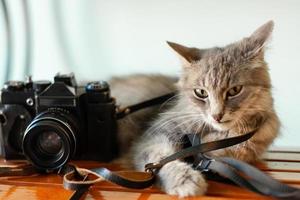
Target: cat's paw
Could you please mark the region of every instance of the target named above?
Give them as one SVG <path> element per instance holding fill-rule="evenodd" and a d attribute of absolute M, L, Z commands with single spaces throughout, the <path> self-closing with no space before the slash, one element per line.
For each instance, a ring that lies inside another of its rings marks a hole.
<path fill-rule="evenodd" d="M 207 188 L 207 184 L 205 180 L 200 172 L 195 170 L 189 165 L 186 163 L 178 161 L 174 161 L 167 164 L 161 169 L 160 170 L 158 174 L 159 178 L 159 183 L 162 189 L 167 193 L 171 195 L 177 195 L 180 197 L 193 196 L 198 195 L 202 195 L 206 192 Z"/>

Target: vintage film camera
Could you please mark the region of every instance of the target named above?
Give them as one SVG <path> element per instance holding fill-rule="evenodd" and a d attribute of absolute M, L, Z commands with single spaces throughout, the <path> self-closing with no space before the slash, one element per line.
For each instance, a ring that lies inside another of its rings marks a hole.
<path fill-rule="evenodd" d="M 46 81 L 33 81 L 29 80 L 25 82 L 15 81 L 10 81 L 6 83 L 1 91 L 0 116 L 0 141 L 1 155 L 6 159 L 27 159 L 38 169 L 49 171 L 57 169 L 64 165 L 70 159 L 92 160 L 103 161 L 109 161 L 116 157 L 118 153 L 116 134 L 116 107 L 114 99 L 110 97 L 110 92 L 109 85 L 103 81 L 89 83 L 83 86 L 77 85 L 73 74 L 65 75 L 58 74 L 54 78 L 54 82 Z"/>

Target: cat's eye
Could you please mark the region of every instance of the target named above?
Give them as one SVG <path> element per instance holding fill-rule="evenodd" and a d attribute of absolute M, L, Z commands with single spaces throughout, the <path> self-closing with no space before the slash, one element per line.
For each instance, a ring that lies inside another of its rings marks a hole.
<path fill-rule="evenodd" d="M 238 85 L 240 86 L 235 86 L 228 90 L 227 92 L 227 96 L 229 97 L 233 97 L 239 94 L 241 91 L 243 87 L 244 86 Z"/>
<path fill-rule="evenodd" d="M 194 89 L 194 94 L 196 98 L 200 99 L 204 99 L 208 97 L 208 94 L 206 90 L 197 88 L 198 89 Z"/>

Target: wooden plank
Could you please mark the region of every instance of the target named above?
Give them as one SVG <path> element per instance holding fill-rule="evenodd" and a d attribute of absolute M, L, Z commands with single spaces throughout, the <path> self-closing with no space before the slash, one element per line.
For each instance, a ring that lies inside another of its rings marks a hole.
<path fill-rule="evenodd" d="M 235 198 L 237 197 L 241 199 L 245 198 L 246 199 L 272 199 L 269 197 L 263 196 L 245 189 L 235 185 L 218 182 L 212 181 L 208 181 L 209 186 L 208 188 L 207 195 L 210 196 L 219 196 L 231 198 Z"/>
<path fill-rule="evenodd" d="M 39 175 L 41 174 L 37 175 L 22 177 L 1 177 L 0 180 L 0 184 L 20 185 L 23 186 L 47 186 L 54 186 L 61 187 L 62 183 L 62 177 L 55 174 L 47 174 Z"/>
<path fill-rule="evenodd" d="M 57 188 L 62 189 L 62 181 L 61 177 L 56 175 L 50 174 L 51 175 L 37 176 L 22 178 L 9 178 L 5 180 L 0 180 L 0 184 L 8 184 L 14 186 L 26 187 L 30 187 L 35 186 L 33 187 L 53 188 Z M 241 198 L 257 198 L 261 196 L 247 190 L 234 185 L 227 184 L 211 181 L 209 181 L 209 187 L 207 195 L 212 196 L 218 196 L 231 197 L 238 196 Z M 100 191 L 104 190 L 109 191 L 113 191 L 118 192 L 116 191 L 131 192 L 138 192 L 156 194 L 162 194 L 164 193 L 155 187 L 151 187 L 147 189 L 143 190 L 136 190 L 124 188 L 107 182 L 103 182 L 96 184 L 93 188 Z"/>
<path fill-rule="evenodd" d="M 276 171 L 293 172 L 299 172 L 300 174 L 300 162 L 295 162 L 277 161 L 266 161 L 264 162 L 260 162 L 255 164 L 255 166 L 261 170 L 266 171 Z"/>
<path fill-rule="evenodd" d="M 202 196 L 183 198 L 179 198 L 175 196 L 167 195 L 163 194 L 159 194 L 139 193 L 135 193 L 119 192 L 103 191 L 95 190 L 91 190 L 87 196 L 86 195 L 86 199 L 99 199 L 120 200 L 169 200 L 177 200 L 181 199 L 188 200 L 239 200 L 244 198 L 236 197 L 232 197 L 212 196 Z M 246 198 L 249 199 L 259 199 L 257 200 L 264 199 L 270 199 L 272 198 L 256 197 L 254 198 Z"/>
<path fill-rule="evenodd" d="M 300 189 L 300 184 L 288 184 L 293 187 L 298 188 Z"/>
<path fill-rule="evenodd" d="M 271 146 L 268 150 L 268 152 L 285 152 L 296 153 L 300 153 L 300 149 L 299 145 L 297 148 L 297 146 L 291 147 L 285 147 Z"/>
<path fill-rule="evenodd" d="M 0 199 L 11 200 L 27 199 L 38 200 L 45 200 L 43 199 L 52 200 L 62 200 L 69 199 L 73 193 L 72 191 L 64 190 L 63 188 L 34 186 L 22 186 L 4 185 L 0 185 Z M 118 191 L 107 191 L 102 189 L 100 190 L 94 187 L 89 190 L 84 199 L 94 199 L 125 200 L 129 199 L 144 200 L 167 200 L 171 199 L 174 200 L 181 199 L 176 196 L 166 195 L 166 194 L 138 192 Z M 210 191 L 207 196 L 200 196 L 185 198 L 183 199 L 194 200 L 210 200 L 215 199 L 219 200 L 250 199 L 257 199 L 266 200 L 271 198 L 261 196 L 256 194 L 242 191 L 240 192 L 234 186 L 230 188 L 226 188 L 226 185 L 221 185 L 217 186 L 213 186 L 215 191 L 219 191 L 213 195 Z M 221 192 L 224 191 L 225 195 Z"/>
<path fill-rule="evenodd" d="M 293 184 L 300 184 L 300 173 L 290 172 L 280 172 L 272 171 L 268 171 L 268 175 L 269 174 L 274 178 L 278 180 L 282 181 L 286 183 Z"/>
<path fill-rule="evenodd" d="M 2 185 L 1 183 L 0 188 L 0 199 L 3 200 L 18 200 L 22 199 L 43 200 L 47 199 L 48 200 L 62 200 L 69 199 L 73 192 L 71 191 L 65 190 L 62 188 L 52 188 L 46 187 L 28 186 L 24 187 L 24 186 L 3 185 Z"/>
<path fill-rule="evenodd" d="M 21 199 L 25 197 L 29 199 L 68 199 L 71 195 L 73 191 L 64 190 L 62 186 L 62 177 L 55 174 L 41 174 L 37 175 L 22 177 L 0 177 L 0 199 L 10 200 L 17 199 Z M 86 199 L 133 199 L 142 200 L 151 199 L 149 200 L 158 199 L 159 200 L 178 199 L 177 197 L 164 194 L 164 193 L 154 186 L 144 190 L 134 190 L 125 188 L 106 182 L 101 182 L 92 187 L 86 197 Z M 255 165 L 270 174 L 277 179 L 293 185 L 300 188 L 300 162 L 297 161 L 299 154 L 293 153 L 271 152 L 269 153 L 270 159 L 264 162 L 260 162 Z M 206 200 L 217 199 L 223 200 L 236 199 L 270 199 L 272 198 L 262 196 L 246 190 L 237 186 L 213 181 L 209 181 L 209 187 L 206 196 L 191 197 L 185 199 L 197 200 L 202 199 Z M 79 166 L 87 168 L 106 167 L 114 171 L 123 169 L 117 163 L 102 163 L 90 161 L 75 161 L 74 163 Z M 0 165 L 5 165 L 10 164 L 13 166 L 27 164 L 21 161 L 15 162 L 6 162 L 0 159 Z M 288 161 L 278 161 L 278 155 L 279 155 L 286 159 Z M 287 158 L 292 159 L 291 163 Z M 277 161 L 273 161 L 276 157 Z"/>
<path fill-rule="evenodd" d="M 56 175 L 51 174 L 46 176 L 40 176 L 26 177 L 26 179 L 19 178 L 3 180 L 0 180 L 0 184 L 8 184 L 14 186 L 25 187 L 23 188 L 35 186 L 33 187 L 53 188 L 57 188 L 62 189 L 62 181 L 61 177 Z M 237 197 L 241 198 L 266 199 L 266 198 L 242 188 L 238 186 L 222 183 L 211 181 L 209 181 L 209 186 L 207 194 L 209 196 L 220 196 L 228 198 L 239 196 Z M 136 190 L 124 188 L 107 182 L 102 182 L 93 186 L 93 189 L 101 191 L 105 190 L 106 191 L 118 192 L 120 191 L 124 192 L 137 193 L 162 194 L 164 193 L 155 187 L 151 187 L 147 189 L 143 190 Z"/>
<path fill-rule="evenodd" d="M 300 162 L 300 153 L 286 152 L 266 152 L 265 154 L 264 152 L 263 158 L 264 160 L 271 161 L 283 161 L 296 162 Z"/>
<path fill-rule="evenodd" d="M 36 176 L 16 177 L 4 177 L 0 178 L 0 183 L 4 184 L 28 186 L 30 185 L 39 186 L 39 185 L 47 187 L 52 186 L 61 187 L 62 181 L 61 177 L 54 174 L 44 174 Z M 268 171 L 272 171 L 275 177 L 286 182 L 296 184 L 300 184 L 298 180 L 300 173 L 293 173 L 293 175 L 285 172 L 300 172 L 297 168 L 299 163 L 292 163 L 268 162 L 263 163 L 258 163 L 257 165 L 260 169 Z M 100 189 L 111 190 L 117 191 L 118 190 L 135 192 L 140 190 L 132 190 L 123 188 L 107 182 L 103 182 L 94 186 Z M 88 161 L 85 161 L 81 163 L 76 163 L 81 166 L 88 167 L 95 167 L 104 166 L 114 170 L 120 169 L 120 166 L 113 164 L 106 164 Z M 153 187 L 146 190 L 146 192 L 161 193 L 157 188 Z M 275 171 L 280 172 L 281 167 L 286 166 L 281 171 L 283 173 L 275 173 Z"/>

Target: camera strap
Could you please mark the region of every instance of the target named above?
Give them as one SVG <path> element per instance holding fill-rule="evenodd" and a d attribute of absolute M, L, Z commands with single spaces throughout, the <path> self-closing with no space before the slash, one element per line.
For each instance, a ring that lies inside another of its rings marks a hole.
<path fill-rule="evenodd" d="M 260 194 L 270 196 L 279 199 L 294 200 L 300 200 L 300 189 L 288 185 L 280 182 L 274 179 L 270 176 L 264 173 L 258 169 L 244 162 L 228 157 L 212 158 L 208 158 L 205 156 L 203 156 L 199 163 L 195 164 L 194 167 L 197 170 L 204 172 L 208 171 L 216 173 L 230 180 L 236 184 L 247 189 Z"/>
<path fill-rule="evenodd" d="M 166 164 L 172 161 L 179 159 L 183 159 L 194 155 L 224 148 L 238 144 L 247 140 L 255 134 L 255 130 L 246 134 L 234 137 L 206 143 L 200 144 L 186 148 L 167 157 L 155 163 L 150 163 L 145 166 L 145 172 L 129 171 L 112 171 L 106 168 L 100 168 L 90 169 L 78 168 L 72 165 L 67 165 L 62 169 L 61 174 L 64 174 L 63 182 L 64 188 L 73 190 L 77 190 L 76 191 L 71 198 L 73 200 L 77 199 L 92 185 L 104 181 L 108 181 L 113 183 L 127 188 L 136 189 L 143 189 L 152 186 L 155 180 L 156 174 L 161 167 Z"/>
<path fill-rule="evenodd" d="M 300 189 L 282 183 L 274 179 L 273 178 L 247 163 L 230 157 L 221 157 L 211 158 L 201 153 L 195 155 L 192 163 L 194 169 L 198 170 L 208 176 L 208 180 L 211 177 L 208 175 L 213 175 L 212 178 L 216 178 L 216 175 L 226 178 L 236 184 L 247 189 L 260 194 L 269 196 L 280 199 L 300 199 Z M 201 142 L 198 135 L 191 134 L 187 136 L 189 144 L 193 146 L 198 145 L 199 142 Z"/>
<path fill-rule="evenodd" d="M 135 104 L 127 107 L 122 108 L 118 108 L 117 111 L 117 119 L 120 119 L 132 113 L 145 108 L 157 105 L 164 103 L 170 99 L 175 96 L 175 93 L 169 93 L 158 97 L 147 100 L 140 103 Z"/>
<path fill-rule="evenodd" d="M 216 173 L 230 180 L 236 184 L 257 193 L 274 197 L 280 199 L 300 199 L 300 189 L 289 186 L 274 179 L 252 166 L 246 163 L 229 157 L 213 158 L 208 157 L 204 153 L 236 145 L 250 139 L 255 134 L 256 130 L 255 130 L 246 134 L 216 141 L 199 144 L 194 144 L 195 138 L 195 134 L 192 135 L 193 139 L 189 138 L 191 146 L 175 153 L 155 163 L 148 163 L 145 167 L 145 172 L 129 171 L 125 171 L 113 172 L 106 168 L 86 169 L 73 167 L 73 169 L 64 175 L 64 187 L 67 189 L 77 190 L 70 199 L 74 200 L 79 199 L 90 186 L 101 181 L 108 181 L 127 188 L 136 189 L 143 189 L 152 186 L 155 180 L 155 177 L 161 167 L 170 162 L 179 159 L 184 159 L 192 156 L 194 157 L 193 168 L 203 173 L 210 171 L 211 172 Z M 92 174 L 93 178 L 89 178 Z"/>

